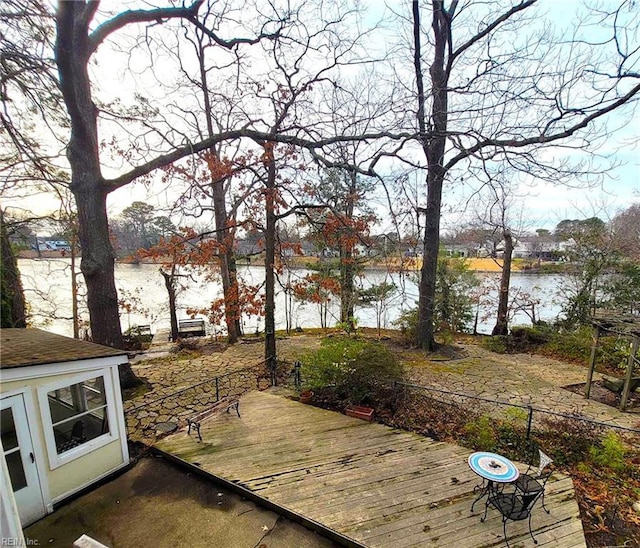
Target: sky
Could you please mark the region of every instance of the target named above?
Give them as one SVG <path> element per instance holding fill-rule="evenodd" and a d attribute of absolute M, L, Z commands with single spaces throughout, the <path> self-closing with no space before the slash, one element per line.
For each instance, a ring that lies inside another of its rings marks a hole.
<path fill-rule="evenodd" d="M 626 109 L 623 115 L 613 115 L 608 121 L 608 126 L 617 130 L 599 145 L 598 153 L 602 155 L 601 167 L 610 163 L 614 166 L 600 177 L 598 183 L 589 188 L 571 188 L 533 180 L 520 190 L 522 208 L 534 228 L 552 229 L 563 219 L 596 216 L 606 219 L 640 199 L 640 116 L 631 109 Z M 115 61 L 121 62 L 126 56 L 126 40 L 119 44 L 121 52 L 117 52 L 106 46 L 100 49 L 96 60 L 100 76 L 93 84 L 106 92 L 102 95 L 124 98 L 133 91 L 142 91 L 153 96 L 155 87 L 146 78 L 143 70 L 139 69 L 135 84 Z M 161 208 L 175 201 L 175 196 L 162 185 L 154 184 L 148 186 L 134 183 L 110 194 L 108 201 L 109 212 L 113 216 L 117 215 L 134 201 L 144 201 Z M 453 186 L 445 188 L 442 228 L 453 227 L 464 218 L 467 195 Z M 544 0 L 542 5 L 559 27 L 577 16 L 578 1 L 556 2 L 552 0 Z M 3 207 L 18 205 L 41 215 L 51 211 L 52 201 L 50 196 L 37 195 L 25 200 L 2 195 Z M 379 3 L 372 2 L 373 10 L 377 15 L 379 11 Z M 135 58 L 129 58 L 128 65 L 136 67 Z M 379 227 L 382 232 L 388 231 L 383 221 Z M 105 2 L 106 6 L 114 6 L 114 2 Z M 605 5 L 614 4 L 606 0 Z"/>

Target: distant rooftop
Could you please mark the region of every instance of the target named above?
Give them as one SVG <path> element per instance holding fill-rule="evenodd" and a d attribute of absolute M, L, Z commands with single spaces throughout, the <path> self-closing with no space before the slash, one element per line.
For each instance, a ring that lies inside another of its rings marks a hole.
<path fill-rule="evenodd" d="M 17 328 L 0 329 L 0 368 L 5 369 L 23 367 L 48 363 L 58 363 L 76 360 L 125 355 L 126 351 L 112 348 L 89 342 L 71 338 L 34 328 L 21 329 Z"/>

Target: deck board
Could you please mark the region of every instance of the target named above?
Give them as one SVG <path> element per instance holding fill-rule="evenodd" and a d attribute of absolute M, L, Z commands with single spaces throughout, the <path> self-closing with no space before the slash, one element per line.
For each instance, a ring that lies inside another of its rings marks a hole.
<path fill-rule="evenodd" d="M 480 522 L 485 504 L 478 503 L 473 514 L 469 511 L 479 479 L 467 466 L 468 449 L 374 423 L 370 423 L 296 402 L 269 393 L 253 392 L 241 398 L 241 418 L 226 413 L 204 420 L 201 426 L 202 442 L 182 431 L 156 442 L 158 448 L 202 469 L 241 485 L 265 498 L 332 529 L 364 545 L 374 547 L 485 547 L 502 545 L 503 529 L 500 513 L 490 508 L 486 522 Z M 549 516 L 539 505 L 534 509 L 532 525 L 539 547 L 584 548 L 586 544 L 570 478 L 555 473 L 547 483 L 546 506 L 552 511 Z M 511 545 L 534 547 L 526 522 L 507 522 L 507 531 Z"/>

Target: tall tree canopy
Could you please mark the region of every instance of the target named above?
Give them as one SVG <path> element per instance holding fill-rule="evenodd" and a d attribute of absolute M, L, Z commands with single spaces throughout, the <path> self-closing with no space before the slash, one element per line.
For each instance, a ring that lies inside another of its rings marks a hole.
<path fill-rule="evenodd" d="M 159 171 L 178 165 L 193 154 L 213 155 L 223 165 L 220 145 L 232 143 L 245 151 L 252 148 L 260 160 L 244 169 L 269 169 L 278 146 L 288 147 L 287 156 L 303 149 L 300 164 L 344 169 L 346 173 L 376 176 L 399 161 L 424 174 L 424 184 L 417 188 L 416 215 L 424 215 L 423 260 L 420 283 L 418 345 L 426 349 L 434 347 L 434 303 L 443 196 L 464 179 L 486 182 L 487 165 L 505 164 L 532 177 L 560 183 L 596 169 L 561 152 L 595 153 L 608 135 L 606 116 L 634 102 L 640 92 L 636 10 L 625 0 L 607 10 L 590 11 L 569 31 L 555 37 L 549 25 L 538 24 L 537 0 L 481 2 L 450 0 L 412 1 L 409 13 L 399 13 L 391 34 L 381 27 L 366 30 L 354 7 L 341 1 L 248 2 L 238 8 L 210 0 L 129 9 L 119 12 L 102 11 L 98 0 L 60 1 L 55 14 L 55 44 L 52 52 L 53 20 L 49 4 L 28 0 L 28 10 L 13 0 L 6 1 L 11 67 L 2 83 L 2 97 L 13 99 L 6 112 L 26 105 L 55 127 L 52 138 L 38 140 L 20 116 L 2 114 L 13 165 L 30 165 L 30 178 L 54 179 L 61 166 L 71 173 L 69 185 L 77 204 L 79 241 L 94 341 L 121 348 L 122 340 L 114 275 L 114 253 L 109 236 L 107 198 L 114 191 L 141 179 L 151 184 Z M 219 203 L 218 230 L 227 230 L 219 173 L 210 173 L 209 182 Z M 128 102 L 118 90 L 104 90 L 100 82 L 118 77 L 134 88 L 135 100 Z M 40 141 L 55 149 L 63 138 L 68 165 L 39 150 Z M 178 73 L 198 91 L 175 94 Z M 357 154 L 345 158 L 339 145 L 356 143 Z M 410 38 L 407 50 L 393 42 L 405 29 Z M 100 65 L 99 49 L 111 53 L 114 63 Z M 168 49 L 180 52 L 170 63 Z M 375 46 L 382 37 L 388 50 Z M 270 180 L 265 196 L 274 189 Z M 186 49 L 182 37 L 191 41 Z"/>
<path fill-rule="evenodd" d="M 584 153 L 596 153 L 607 131 L 594 122 L 635 99 L 640 91 L 638 47 L 631 27 L 621 27 L 623 10 L 632 9 L 627 1 L 608 12 L 598 11 L 591 14 L 598 21 L 603 38 L 594 38 L 587 22 L 574 29 L 571 41 L 553 36 L 549 28 L 536 24 L 536 0 L 482 3 L 436 0 L 426 2 L 412 1 L 413 47 L 417 140 L 424 154 L 426 175 L 425 230 L 420 286 L 417 344 L 427 350 L 435 346 L 433 317 L 442 199 L 446 185 L 471 174 L 483 181 L 488 165 L 500 162 L 541 179 L 561 181 L 589 170 L 566 158 L 557 159 L 546 152 L 549 148 L 577 142 Z M 628 25 L 638 24 L 626 17 Z"/>

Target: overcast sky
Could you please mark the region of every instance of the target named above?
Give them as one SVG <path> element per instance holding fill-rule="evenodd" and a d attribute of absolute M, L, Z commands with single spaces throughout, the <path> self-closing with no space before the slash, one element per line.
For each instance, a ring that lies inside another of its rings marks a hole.
<path fill-rule="evenodd" d="M 606 219 L 640 199 L 640 123 L 630 108 L 620 115 L 614 114 L 608 121 L 609 128 L 617 129 L 616 133 L 605 142 L 599 151 L 603 157 L 601 166 L 611 163 L 615 166 L 601 178 L 601 184 L 592 188 L 572 188 L 533 181 L 521 188 L 519 193 L 522 197 L 522 207 L 531 222 L 532 228 L 553 228 L 559 221 L 569 218 L 583 218 L 595 215 Z M 153 95 L 154 89 L 138 89 L 140 82 L 144 82 L 144 75 L 139 75 L 135 85 L 113 61 L 123 60 L 123 53 L 115 55 L 107 45 L 100 49 L 97 57 L 100 80 L 95 82 L 96 87 L 106 90 L 108 95 L 123 97 L 127 93 L 134 90 Z M 153 185 L 146 187 L 140 184 L 132 184 L 110 194 L 108 199 L 109 211 L 115 216 L 134 201 L 145 201 L 159 208 L 175 202 L 175 196 L 162 185 Z M 464 215 L 467 196 L 463 191 L 451 193 L 445 190 L 443 228 L 459 223 Z M 546 0 L 543 5 L 558 24 L 571 21 L 579 4 L 577 0 L 560 2 Z M 52 208 L 51 196 L 30 196 L 28 201 L 21 200 L 17 202 L 6 196 L 2 196 L 3 206 L 19 205 L 40 214 L 49 213 Z M 105 6 L 116 6 L 115 2 L 104 2 Z M 389 228 L 382 223 L 380 229 L 385 231 Z M 374 10 L 378 15 L 379 7 Z"/>

